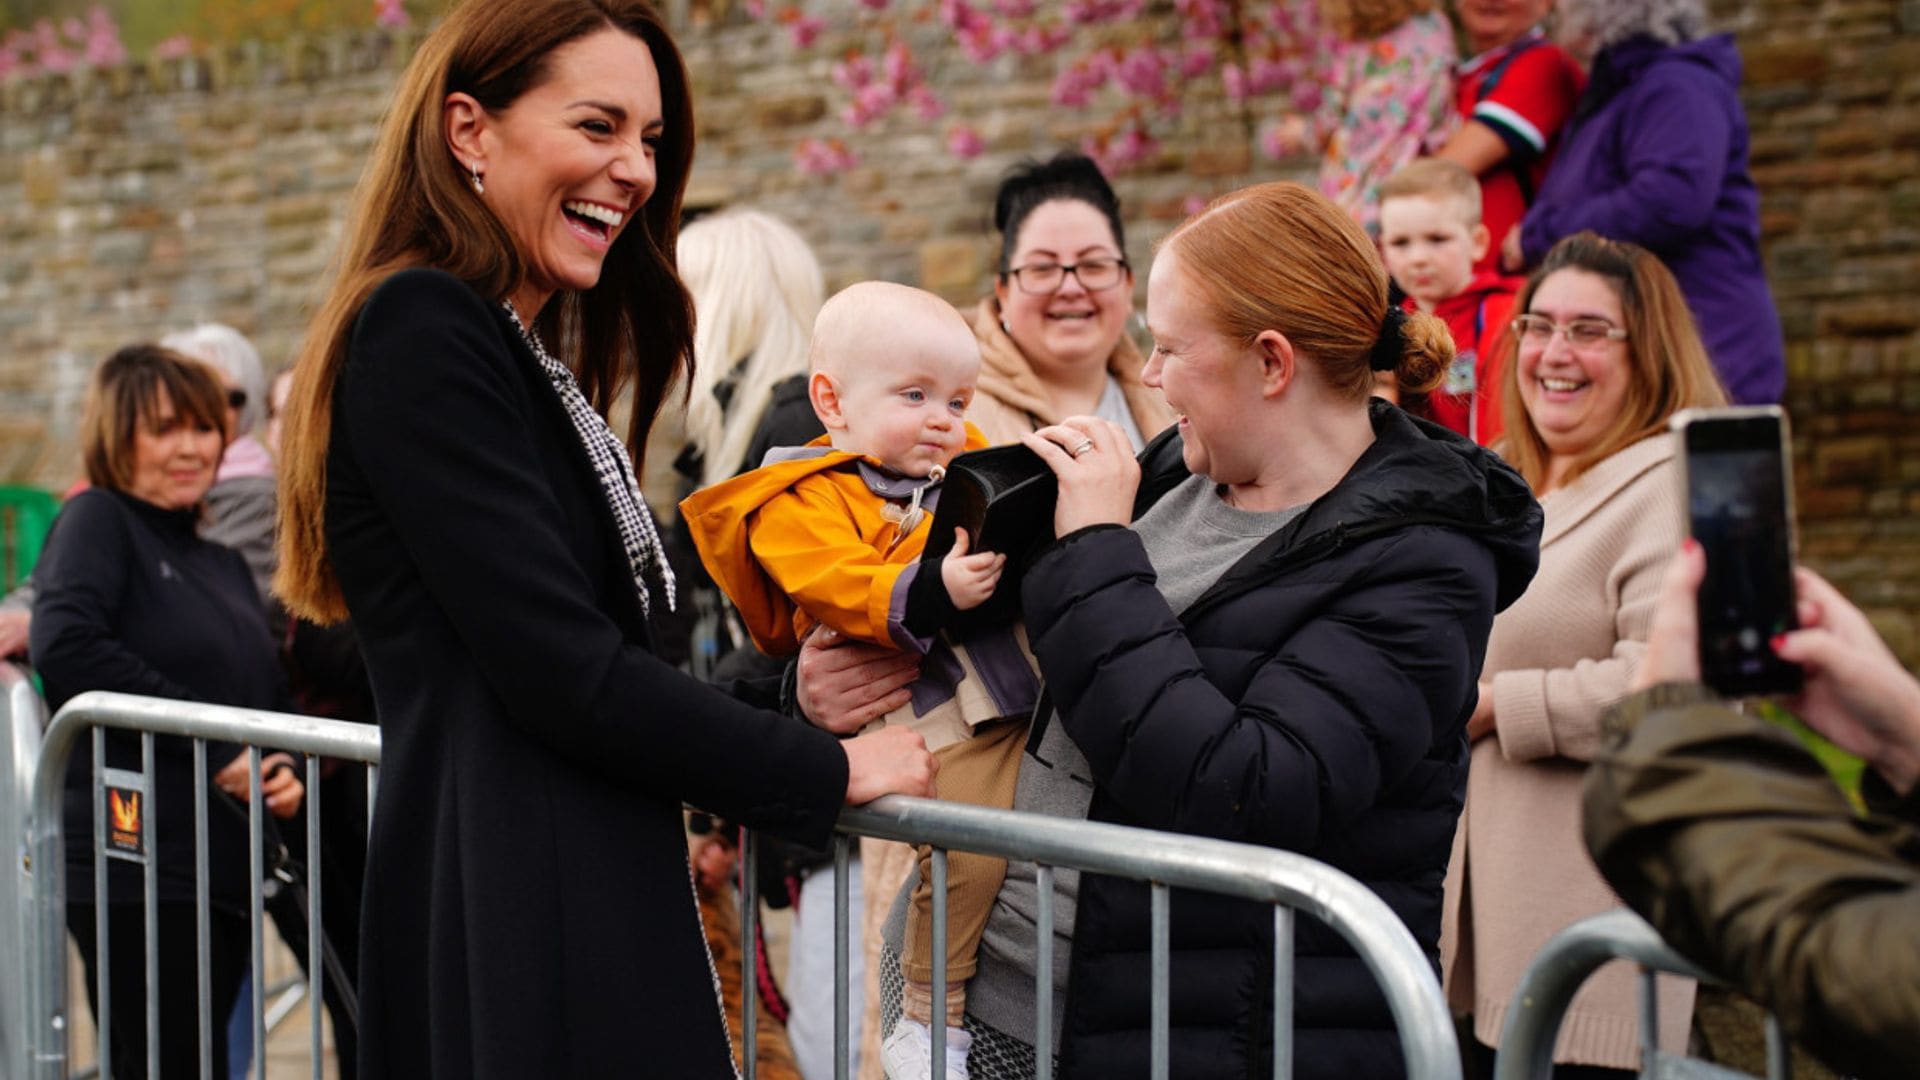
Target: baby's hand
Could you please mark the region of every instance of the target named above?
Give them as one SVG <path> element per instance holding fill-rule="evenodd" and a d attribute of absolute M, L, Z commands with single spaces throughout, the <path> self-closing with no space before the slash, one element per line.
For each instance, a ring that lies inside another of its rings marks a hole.
<path fill-rule="evenodd" d="M 1005 567 L 1005 554 L 989 552 L 968 554 L 968 537 L 965 528 L 956 527 L 956 539 L 953 547 L 943 559 L 941 566 L 942 581 L 956 610 L 964 611 L 977 607 L 991 596 Z"/>

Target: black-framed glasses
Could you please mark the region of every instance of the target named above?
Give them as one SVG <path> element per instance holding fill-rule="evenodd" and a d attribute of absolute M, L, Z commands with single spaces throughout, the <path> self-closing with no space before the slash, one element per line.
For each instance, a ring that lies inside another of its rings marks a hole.
<path fill-rule="evenodd" d="M 1528 313 L 1514 317 L 1512 324 L 1513 330 L 1523 343 L 1543 347 L 1550 342 L 1556 332 L 1563 333 L 1569 346 L 1575 349 L 1591 349 L 1607 341 L 1627 339 L 1628 331 L 1600 318 L 1577 318 L 1565 324 L 1558 324 L 1543 315 Z"/>
<path fill-rule="evenodd" d="M 226 391 L 226 398 L 229 408 L 237 411 L 244 409 L 248 401 L 248 394 L 246 390 L 239 388 L 233 388 Z"/>
<path fill-rule="evenodd" d="M 1095 258 L 1082 260 L 1074 265 L 1049 262 L 1032 263 L 1008 270 L 1022 291 L 1030 295 L 1049 295 L 1061 288 L 1068 274 L 1072 274 L 1087 291 L 1102 291 L 1120 283 L 1129 264 L 1124 258 Z"/>

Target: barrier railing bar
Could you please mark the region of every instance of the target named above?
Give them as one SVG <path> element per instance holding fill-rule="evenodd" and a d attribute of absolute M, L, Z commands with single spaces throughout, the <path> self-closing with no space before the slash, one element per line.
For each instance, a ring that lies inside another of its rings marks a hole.
<path fill-rule="evenodd" d="M 758 910 L 759 888 L 757 869 L 757 837 L 749 830 L 739 835 L 739 863 L 741 871 L 740 912 L 741 971 L 742 1049 L 745 1078 L 754 1080 L 757 1070 L 757 1029 L 756 1024 L 758 999 Z"/>
<path fill-rule="evenodd" d="M 323 1080 L 323 1045 L 322 1008 L 325 995 L 325 980 L 323 914 L 323 860 L 321 856 L 321 758 L 309 755 L 305 757 L 306 770 L 305 791 L 308 909 L 308 961 L 311 1080 Z"/>
<path fill-rule="evenodd" d="M 1036 868 L 1036 886 L 1039 902 L 1039 910 L 1036 922 L 1036 1028 L 1035 1037 L 1036 1059 L 1036 1080 L 1052 1080 L 1052 1056 L 1054 937 L 1054 867 L 1040 863 Z"/>
<path fill-rule="evenodd" d="M 355 760 L 369 761 L 366 772 L 367 835 L 371 838 L 378 786 L 379 770 L 377 759 L 355 758 Z M 374 754 L 378 754 L 378 743 L 377 738 L 374 744 Z M 317 752 L 326 753 L 330 756 L 343 756 L 323 750 Z M 309 749 L 309 753 L 316 752 Z"/>
<path fill-rule="evenodd" d="M 95 981 L 96 987 L 97 1059 L 102 1077 L 110 1080 L 112 1072 L 110 1051 L 112 1012 L 109 990 L 110 945 L 108 937 L 107 908 L 106 815 L 104 806 L 105 792 L 105 729 L 95 728 L 92 733 L 93 771 L 91 810 L 94 827 L 94 868 L 96 964 Z"/>
<path fill-rule="evenodd" d="M 261 888 L 264 870 L 262 847 L 263 840 L 261 764 L 261 749 L 255 745 L 249 745 L 246 752 L 249 778 L 248 818 L 251 993 L 252 1046 L 256 1080 L 266 1080 L 265 1047 L 266 1038 L 264 948 L 264 899 Z"/>
<path fill-rule="evenodd" d="M 849 1080 L 849 1064 L 851 1056 L 850 1016 L 850 904 L 849 900 L 851 851 L 855 841 L 851 836 L 837 835 L 833 838 L 834 904 L 834 1020 L 835 1080 Z"/>
<path fill-rule="evenodd" d="M 212 1080 L 212 1033 L 209 850 L 208 823 L 208 778 L 205 740 L 196 738 L 191 743 L 194 770 L 196 947 L 197 1038 L 200 1080 Z"/>
<path fill-rule="evenodd" d="M 109 1008 L 104 975 L 111 960 L 105 933 L 106 888 L 103 795 L 106 728 L 128 729 L 245 745 L 259 742 L 292 751 L 377 764 L 380 754 L 379 731 L 371 726 L 304 716 L 166 700 L 96 691 L 76 696 L 51 720 L 42 737 L 39 761 L 33 775 L 32 814 L 29 832 L 29 857 L 35 878 L 32 921 L 33 974 L 28 989 L 30 1075 L 39 1080 L 53 1080 L 67 1076 L 65 932 L 66 873 L 62 841 L 62 809 L 66 765 L 78 737 L 90 731 L 95 742 L 94 810 L 96 837 L 95 852 L 96 947 L 99 951 L 99 1053 L 103 1076 L 110 1075 Z M 259 808 L 257 755 L 250 779 Z M 256 903 L 259 876 L 254 881 Z"/>
<path fill-rule="evenodd" d="M 1618 909 L 1582 920 L 1557 934 L 1533 959 L 1512 996 L 1495 1064 L 1495 1080 L 1524 1080 L 1551 1075 L 1553 1047 L 1568 1005 L 1588 976 L 1611 959 L 1626 959 L 1647 968 L 1674 973 L 1712 983 L 1716 979 L 1673 951 L 1646 922 L 1628 910 Z M 1643 995 L 1643 1028 L 1646 1015 Z"/>
<path fill-rule="evenodd" d="M 1291 907 L 1314 917 L 1353 945 L 1386 998 L 1412 1075 L 1458 1080 L 1460 1064 L 1452 1022 L 1429 960 L 1399 918 L 1374 892 L 1344 873 L 1297 853 L 1214 839 L 1171 834 L 1104 823 L 1040 818 L 1028 814 L 892 795 L 842 812 L 837 827 L 842 832 L 932 845 L 1136 879 Z"/>
<path fill-rule="evenodd" d="M 1655 972 L 1649 968 L 1642 968 L 1638 974 L 1639 987 L 1638 1004 L 1642 1062 L 1651 1062 L 1659 1052 L 1658 1027 L 1658 1009 L 1657 1005 L 1658 987 Z"/>
<path fill-rule="evenodd" d="M 1292 909 L 1277 904 L 1273 909 L 1274 938 L 1273 1013 L 1273 1075 L 1276 1080 L 1290 1080 L 1292 1075 L 1293 1041 L 1294 936 L 1295 915 Z"/>
<path fill-rule="evenodd" d="M 931 888 L 932 892 L 932 948 L 931 952 L 932 974 L 930 1022 L 931 1042 L 931 1077 L 946 1077 L 946 995 L 947 979 L 946 962 L 948 922 L 947 897 L 949 867 L 947 850 L 941 845 L 932 848 Z"/>
<path fill-rule="evenodd" d="M 146 785 L 140 822 L 142 845 L 145 856 L 143 871 L 143 905 L 145 989 L 145 1016 L 147 1077 L 159 1077 L 160 1067 L 158 899 L 158 855 L 155 831 L 158 787 L 155 759 L 154 735 L 143 732 L 141 736 L 142 773 Z M 98 916 L 104 920 L 106 913 L 102 910 Z"/>
<path fill-rule="evenodd" d="M 1170 1047 L 1170 896 L 1166 884 L 1153 882 L 1150 888 L 1151 914 L 1151 967 L 1150 1074 L 1153 1080 L 1168 1080 Z"/>

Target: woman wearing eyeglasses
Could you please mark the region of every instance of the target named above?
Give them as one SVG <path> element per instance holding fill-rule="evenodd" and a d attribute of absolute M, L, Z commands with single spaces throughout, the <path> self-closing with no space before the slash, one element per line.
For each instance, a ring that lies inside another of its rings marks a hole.
<path fill-rule="evenodd" d="M 1449 998 L 1456 1011 L 1472 1013 L 1474 1039 L 1466 1041 L 1470 1075 L 1487 1075 L 1513 990 L 1528 961 L 1552 934 L 1582 918 L 1620 905 L 1586 855 L 1580 832 L 1581 783 L 1599 741 L 1601 711 L 1625 694 L 1645 643 L 1663 569 L 1683 540 L 1681 474 L 1666 423 L 1680 409 L 1725 404 L 1725 397 L 1672 273 L 1645 249 L 1582 232 L 1555 245 L 1517 298 L 1503 388 L 1506 436 L 1498 448 L 1534 487 L 1545 514 L 1538 573 L 1524 597 L 1495 619 L 1468 737 L 1474 742 L 1465 805 L 1449 863 L 1442 953 Z M 1554 1054 L 1560 1076 L 1609 1075 L 1638 1067 L 1636 987 L 1630 971 L 1615 965 L 1588 982 L 1567 1016 Z M 1661 1046 L 1684 1049 L 1693 984 L 1673 978 L 1659 992 Z"/>
<path fill-rule="evenodd" d="M 984 356 L 981 376 L 969 417 L 995 445 L 1075 415 L 1096 415 L 1121 425 L 1137 450 L 1174 419 L 1159 396 L 1140 382 L 1144 359 L 1124 331 L 1133 312 L 1134 278 L 1126 257 L 1118 199 L 1094 162 L 1079 153 L 1065 152 L 1046 162 L 1029 164 L 1009 173 L 996 194 L 993 222 L 1002 239 L 993 295 L 982 300 L 972 321 Z"/>

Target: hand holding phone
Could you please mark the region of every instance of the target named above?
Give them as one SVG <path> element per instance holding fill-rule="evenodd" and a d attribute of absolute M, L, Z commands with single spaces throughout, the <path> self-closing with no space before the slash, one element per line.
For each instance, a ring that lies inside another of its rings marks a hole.
<path fill-rule="evenodd" d="M 1774 639 L 1798 627 L 1793 572 L 1795 549 L 1786 416 L 1777 406 L 1685 410 L 1672 419 L 1685 465 L 1688 532 L 1706 553 L 1706 575 L 1697 596 L 1701 678 L 1724 697 L 1798 693 L 1803 685 L 1801 668 L 1775 654 Z"/>

